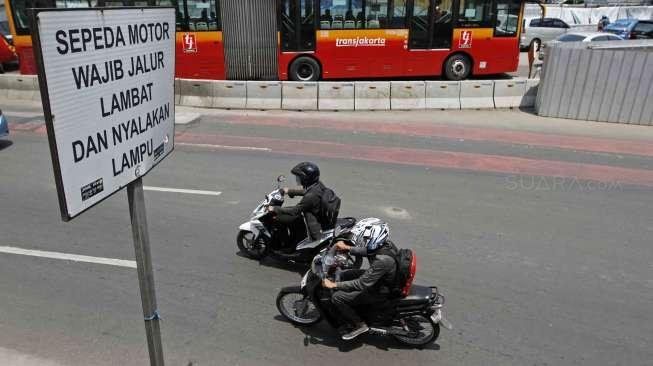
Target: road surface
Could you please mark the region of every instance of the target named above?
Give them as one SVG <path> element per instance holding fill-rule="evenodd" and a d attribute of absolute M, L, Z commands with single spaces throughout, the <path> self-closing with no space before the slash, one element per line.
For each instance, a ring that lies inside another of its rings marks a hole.
<path fill-rule="evenodd" d="M 647 365 L 653 358 L 653 290 L 651 238 L 653 231 L 653 132 L 650 128 L 546 119 L 516 111 L 341 113 L 248 112 L 199 110 L 201 122 L 177 128 L 176 151 L 145 178 L 147 209 L 166 363 L 175 365 Z M 49 151 L 38 105 L 2 103 L 13 132 L 0 145 L 0 364 L 33 365 L 146 365 L 148 360 L 136 272 L 129 264 L 134 258 L 126 194 L 122 191 L 70 223 L 60 222 Z M 304 159 L 319 163 L 324 181 L 343 197 L 342 215 L 384 217 L 391 225 L 393 239 L 401 246 L 414 249 L 420 259 L 416 283 L 439 286 L 447 297 L 446 314 L 456 329 L 442 332 L 439 341 L 423 350 L 407 349 L 391 340 L 365 336 L 352 343 L 341 342 L 325 323 L 309 329 L 295 328 L 280 317 L 273 302 L 280 287 L 299 283 L 303 269 L 267 261 L 260 263 L 239 256 L 235 243 L 237 229 L 262 197 L 274 187 L 274 178 Z M 113 260 L 110 264 L 45 257 L 34 250 Z"/>

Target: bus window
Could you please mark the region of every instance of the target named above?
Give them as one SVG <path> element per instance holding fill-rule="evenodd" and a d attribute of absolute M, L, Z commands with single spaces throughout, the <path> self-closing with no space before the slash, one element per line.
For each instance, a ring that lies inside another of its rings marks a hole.
<path fill-rule="evenodd" d="M 517 35 L 520 6 L 520 2 L 517 0 L 496 0 L 497 11 L 496 9 L 497 17 L 494 32 L 494 37 L 513 37 Z"/>
<path fill-rule="evenodd" d="M 410 23 L 410 49 L 428 49 L 430 45 L 429 8 L 430 4 L 430 0 L 414 0 L 414 1 Z"/>
<path fill-rule="evenodd" d="M 363 11 L 363 0 L 353 0 L 349 1 L 335 0 L 320 0 L 320 19 L 319 23 L 321 29 L 346 29 L 365 28 L 365 17 Z"/>
<path fill-rule="evenodd" d="M 387 24 L 387 20 L 388 0 L 367 0 L 365 10 L 366 28 L 375 29 L 382 28 L 386 28 Z"/>
<path fill-rule="evenodd" d="M 406 24 L 406 0 L 395 0 L 391 4 L 389 8 L 388 16 L 389 22 L 387 26 L 388 28 L 392 28 L 397 29 L 405 28 Z"/>
<path fill-rule="evenodd" d="M 215 31 L 218 29 L 216 5 L 215 0 L 188 0 L 187 2 L 189 31 Z"/>
<path fill-rule="evenodd" d="M 451 47 L 451 41 L 453 33 L 452 0 L 436 0 L 436 6 L 434 10 L 434 31 L 432 48 L 443 49 L 447 49 Z"/>
<path fill-rule="evenodd" d="M 458 24 L 461 27 L 486 27 L 488 28 L 493 26 L 491 21 L 492 15 L 491 9 L 492 1 L 488 0 L 461 0 L 459 9 Z"/>
<path fill-rule="evenodd" d="M 301 17 L 300 30 L 300 44 L 301 50 L 314 50 L 315 46 L 315 31 L 316 13 L 314 7 L 314 0 L 300 0 L 300 13 Z"/>

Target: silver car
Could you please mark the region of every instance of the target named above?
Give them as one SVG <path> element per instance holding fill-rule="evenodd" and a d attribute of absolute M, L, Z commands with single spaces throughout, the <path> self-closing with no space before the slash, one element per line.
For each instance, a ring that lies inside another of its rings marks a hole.
<path fill-rule="evenodd" d="M 554 40 L 563 34 L 569 31 L 571 27 L 561 19 L 555 18 L 534 18 L 524 19 L 520 41 L 520 47 L 523 49 L 528 48 L 535 44 L 536 46 L 536 51 L 538 51 L 541 45 L 545 42 Z"/>

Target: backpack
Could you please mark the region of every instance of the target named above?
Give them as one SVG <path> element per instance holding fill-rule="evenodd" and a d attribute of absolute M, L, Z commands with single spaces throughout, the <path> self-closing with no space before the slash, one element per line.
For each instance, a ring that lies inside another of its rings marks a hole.
<path fill-rule="evenodd" d="M 396 298 L 408 296 L 416 273 L 417 258 L 411 249 L 397 249 L 394 245 L 390 245 L 392 249 L 387 252 L 395 261 L 397 266 L 396 273 L 390 292 L 391 296 Z"/>
<path fill-rule="evenodd" d="M 329 188 L 325 187 L 322 192 L 319 213 L 320 222 L 322 225 L 323 229 L 331 229 L 335 227 L 338 216 L 341 203 L 340 198 L 336 195 L 334 191 Z"/>

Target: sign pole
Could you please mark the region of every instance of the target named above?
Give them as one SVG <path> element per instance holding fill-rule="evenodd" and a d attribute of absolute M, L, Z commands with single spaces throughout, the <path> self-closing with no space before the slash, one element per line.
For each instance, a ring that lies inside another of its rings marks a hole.
<path fill-rule="evenodd" d="M 147 224 L 142 179 L 140 177 L 128 184 L 127 189 L 132 229 L 142 305 L 145 322 L 145 326 L 151 366 L 163 366 L 164 362 L 162 345 L 155 291 L 154 278 L 151 261 L 149 235 Z"/>

